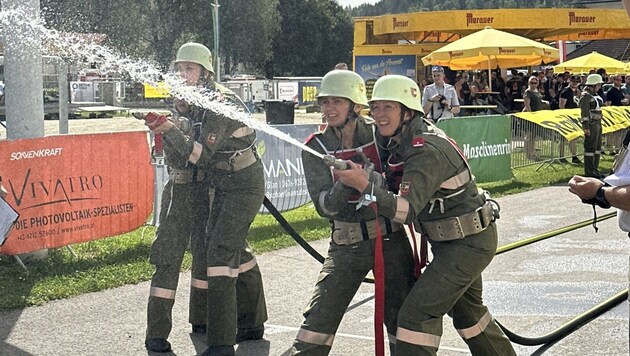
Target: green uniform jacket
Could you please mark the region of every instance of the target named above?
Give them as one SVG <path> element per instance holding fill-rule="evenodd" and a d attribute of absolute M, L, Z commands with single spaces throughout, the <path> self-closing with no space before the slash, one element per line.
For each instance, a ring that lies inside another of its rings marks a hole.
<path fill-rule="evenodd" d="M 455 189 L 449 189 L 441 188 L 442 183 L 464 171 L 469 169 L 462 156 L 441 130 L 423 120 L 420 116 L 415 116 L 400 135 L 400 142 L 391 149 L 390 153 L 395 162 L 404 162 L 404 171 L 399 194 L 409 202 L 409 210 L 404 219 L 394 219 L 399 208 L 395 194 L 383 189 L 375 189 L 380 214 L 396 221 L 407 223 L 418 221 L 423 222 L 433 221 L 462 215 L 473 211 L 482 206 L 485 201 L 484 195 L 479 194 L 476 184 L 472 178 L 465 186 Z M 363 193 L 367 193 L 372 189 L 370 184 Z"/>
<path fill-rule="evenodd" d="M 333 184 L 330 166 L 326 165 L 322 159 L 303 150 L 302 156 L 305 169 L 305 176 L 310 196 L 320 216 L 333 220 L 348 222 L 361 222 L 375 219 L 374 210 L 364 207 L 357 211 L 354 204 L 349 204 L 348 200 L 352 193 L 357 194 L 356 190 L 346 187 L 340 183 Z M 321 153 L 326 153 L 315 137 L 319 139 L 328 149 L 333 149 L 338 146 L 341 151 L 341 137 L 337 136 L 338 130 L 328 126 L 324 131 L 317 133 L 307 141 L 306 145 Z M 360 147 L 374 141 L 373 120 L 369 118 L 359 117 L 357 121 L 357 126 L 354 134 L 352 147 Z M 325 208 L 319 198 L 321 192 L 327 192 L 324 202 Z"/>

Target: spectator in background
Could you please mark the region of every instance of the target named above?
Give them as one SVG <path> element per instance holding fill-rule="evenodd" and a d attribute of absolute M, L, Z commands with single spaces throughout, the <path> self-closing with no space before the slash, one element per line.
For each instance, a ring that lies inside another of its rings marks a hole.
<path fill-rule="evenodd" d="M 334 68 L 334 69 L 341 70 L 347 70 L 349 69 L 347 64 L 345 62 L 341 62 L 337 64 L 336 64 Z"/>
<path fill-rule="evenodd" d="M 528 81 L 528 87 L 525 91 L 523 95 L 524 105 L 524 111 L 530 112 L 542 110 L 543 106 L 542 96 L 539 90 L 539 80 L 537 76 L 532 75 Z"/>
<path fill-rule="evenodd" d="M 602 79 L 602 84 L 599 88 L 597 92 L 597 96 L 598 94 L 601 98 L 605 98 L 605 93 L 603 88 L 603 84 L 608 82 L 608 78 L 606 70 L 604 68 L 600 68 L 596 70 L 595 73 L 600 75 Z"/>
<path fill-rule="evenodd" d="M 522 103 L 514 101 L 514 99 L 522 99 L 523 95 L 520 84 L 520 77 L 516 76 L 518 77 L 512 78 L 508 82 L 505 90 L 507 105 L 511 112 L 519 112 L 523 110 L 523 106 Z"/>
<path fill-rule="evenodd" d="M 479 72 L 475 72 L 473 75 L 473 79 L 470 85 L 471 95 L 471 104 L 476 105 L 486 105 L 488 104 L 484 94 L 480 94 L 480 92 L 485 92 L 489 91 L 489 87 L 486 81 L 483 80 L 483 75 Z"/>
<path fill-rule="evenodd" d="M 441 119 L 450 118 L 459 113 L 460 109 L 460 105 L 457 94 L 453 86 L 444 82 L 445 75 L 443 67 L 439 66 L 434 66 L 432 69 L 432 76 L 434 83 L 424 88 L 422 98 L 422 105 L 427 117 L 435 122 Z"/>
<path fill-rule="evenodd" d="M 554 75 L 554 71 L 552 67 L 550 67 L 545 69 L 545 78 L 543 82 L 544 95 L 544 99 L 548 101 L 551 109 L 554 110 L 559 108 L 557 98 L 556 85 L 558 80 L 557 76 Z"/>
<path fill-rule="evenodd" d="M 539 80 L 537 76 L 532 75 L 528 80 L 528 87 L 523 95 L 524 107 L 523 111 L 530 112 L 542 110 L 543 108 L 542 96 L 538 89 L 539 84 Z M 527 121 L 524 128 L 525 133 L 524 144 L 526 155 L 529 159 L 538 160 L 535 154 L 535 145 L 534 138 L 535 136 L 534 129 L 536 125 L 528 121 Z"/>
<path fill-rule="evenodd" d="M 625 84 L 623 84 L 622 89 L 624 96 L 626 99 L 630 99 L 630 73 L 627 73 L 625 77 Z"/>
<path fill-rule="evenodd" d="M 581 82 L 580 76 L 574 75 L 570 77 L 570 82 L 569 86 L 563 89 L 559 96 L 559 109 L 569 109 L 578 108 L 578 101 L 581 95 L 581 93 L 578 87 Z M 577 146 L 575 140 L 568 143 L 572 156 L 572 163 L 577 164 L 582 163 L 577 156 Z M 559 146 L 559 154 L 561 162 L 567 161 L 564 157 L 564 146 L 567 140 L 562 136 Z"/>
<path fill-rule="evenodd" d="M 460 105 L 469 105 L 470 90 L 468 84 L 466 80 L 467 76 L 466 72 L 462 72 L 457 74 L 454 86 Z M 461 109 L 459 114 L 462 116 L 466 116 L 467 114 L 464 109 Z"/>
<path fill-rule="evenodd" d="M 605 104 L 607 106 L 621 106 L 625 104 L 621 101 L 624 101 L 624 94 L 621 88 L 622 80 L 621 75 L 617 74 L 612 77 L 613 81 L 613 86 L 607 91 L 605 95 L 606 99 Z M 627 105 L 627 100 L 626 103 Z"/>

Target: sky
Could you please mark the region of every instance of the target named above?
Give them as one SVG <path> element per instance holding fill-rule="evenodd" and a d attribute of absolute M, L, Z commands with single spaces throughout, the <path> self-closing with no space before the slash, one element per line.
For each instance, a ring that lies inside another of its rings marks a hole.
<path fill-rule="evenodd" d="M 358 6 L 362 4 L 373 4 L 381 0 L 335 0 L 343 7 L 350 6 L 354 7 Z"/>

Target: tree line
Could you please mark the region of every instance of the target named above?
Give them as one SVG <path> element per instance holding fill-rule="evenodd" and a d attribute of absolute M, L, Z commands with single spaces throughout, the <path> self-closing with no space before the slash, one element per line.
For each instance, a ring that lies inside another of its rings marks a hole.
<path fill-rule="evenodd" d="M 353 17 L 422 11 L 462 9 L 537 7 L 565 7 L 571 5 L 572 0 L 537 0 L 527 1 L 505 0 L 384 0 L 372 5 L 366 4 L 353 8 L 343 8 L 335 0 L 219 0 L 219 45 L 223 74 L 253 73 L 269 78 L 276 76 L 321 76 L 332 68 L 337 62 L 352 62 L 353 32 Z M 213 0 L 40 0 L 41 15 L 48 27 L 64 32 L 97 33 L 107 34 L 106 45 L 128 56 L 156 60 L 166 71 L 172 62 L 179 46 L 188 41 L 200 42 L 213 49 L 214 37 Z"/>

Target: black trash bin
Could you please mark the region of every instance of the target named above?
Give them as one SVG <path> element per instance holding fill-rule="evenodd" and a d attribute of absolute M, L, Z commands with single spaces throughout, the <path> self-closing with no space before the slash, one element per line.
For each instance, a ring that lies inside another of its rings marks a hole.
<path fill-rule="evenodd" d="M 264 103 L 266 115 L 266 120 L 267 124 L 294 124 L 294 101 L 278 100 L 266 100 Z"/>

